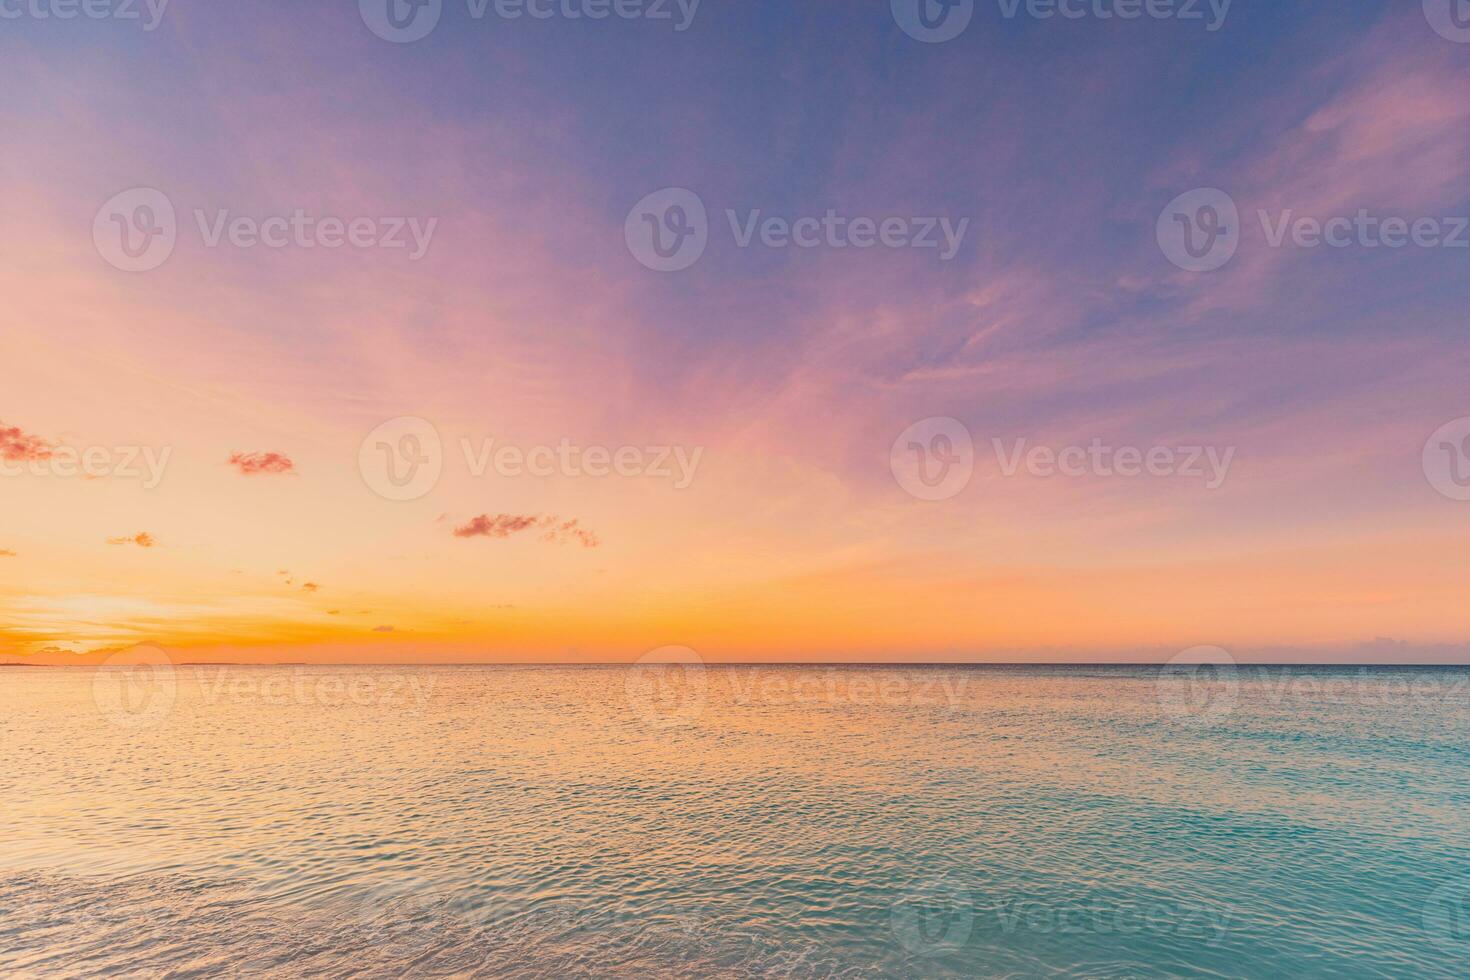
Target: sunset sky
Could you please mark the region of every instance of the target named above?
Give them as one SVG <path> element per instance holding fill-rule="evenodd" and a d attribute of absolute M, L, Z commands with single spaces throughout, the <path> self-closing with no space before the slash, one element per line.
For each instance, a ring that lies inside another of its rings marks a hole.
<path fill-rule="evenodd" d="M 1450 219 L 1470 211 L 1470 46 L 1440 36 L 1414 2 L 1236 0 L 1219 30 L 1181 20 L 1014 19 L 982 1 L 963 35 L 934 44 L 907 35 L 884 0 L 772 3 L 703 0 L 685 31 L 674 19 L 474 18 L 455 0 L 426 38 L 402 44 L 376 37 L 353 2 L 229 4 L 174 0 L 158 22 L 21 17 L 0 22 L 8 98 L 0 101 L 0 282 L 4 375 L 0 398 L 0 660 L 75 663 L 149 641 L 196 661 L 625 661 L 673 644 L 712 660 L 1160 660 L 1199 643 L 1281 660 L 1470 661 L 1470 503 L 1437 491 L 1422 458 L 1431 433 L 1470 414 L 1470 247 L 1272 247 L 1257 213 Z M 726 216 L 969 219 L 958 249 L 741 246 Z M 1009 474 L 993 446 L 1233 449 L 1223 477 Z M 405 248 L 210 245 L 210 221 L 292 215 L 404 220 Z M 1155 226 L 1173 198 L 1218 187 L 1239 206 L 1239 251 L 1217 272 L 1181 270 L 1161 249 Z M 628 245 L 639 201 L 664 188 L 688 188 L 708 207 L 708 249 L 687 270 L 655 272 Z M 118 269 L 94 238 L 107 201 L 136 187 L 160 191 L 178 213 L 173 254 L 148 272 Z M 945 500 L 921 499 L 889 465 L 899 434 L 929 418 L 957 419 L 973 438 L 973 479 Z M 403 416 L 427 420 L 442 442 L 438 483 L 414 500 L 387 500 L 370 471 L 379 427 Z M 474 473 L 487 439 L 497 446 L 622 450 L 633 475 Z M 115 463 L 102 475 L 61 473 L 65 446 Z"/>

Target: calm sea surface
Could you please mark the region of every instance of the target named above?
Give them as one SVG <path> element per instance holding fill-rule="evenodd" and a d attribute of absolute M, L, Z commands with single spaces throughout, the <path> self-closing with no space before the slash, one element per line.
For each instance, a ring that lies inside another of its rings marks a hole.
<path fill-rule="evenodd" d="M 0 670 L 0 976 L 479 976 L 1470 977 L 1470 671 L 1243 668 L 1193 675 L 1129 668 L 149 668 Z"/>

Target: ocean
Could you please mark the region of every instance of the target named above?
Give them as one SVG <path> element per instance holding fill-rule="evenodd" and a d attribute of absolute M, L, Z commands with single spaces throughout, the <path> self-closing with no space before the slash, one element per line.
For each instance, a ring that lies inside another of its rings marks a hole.
<path fill-rule="evenodd" d="M 1470 977 L 1470 670 L 1455 668 L 1229 668 L 1179 672 L 1147 667 L 702 667 L 203 667 L 0 669 L 0 815 L 0 976 L 988 977 Z"/>

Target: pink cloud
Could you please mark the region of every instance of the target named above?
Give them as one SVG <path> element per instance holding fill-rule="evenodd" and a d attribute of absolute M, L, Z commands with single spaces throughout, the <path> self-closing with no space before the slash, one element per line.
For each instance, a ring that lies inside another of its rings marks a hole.
<path fill-rule="evenodd" d="M 293 461 L 283 454 L 272 452 L 264 452 L 240 453 L 231 454 L 228 462 L 238 468 L 242 474 L 248 476 L 264 474 L 272 475 L 293 474 L 295 470 Z"/>
<path fill-rule="evenodd" d="M 579 543 L 586 548 L 594 548 L 600 546 L 600 540 L 594 532 L 580 527 L 577 518 L 563 523 L 550 525 L 543 535 L 543 540 L 564 543 L 570 541 Z"/>
<path fill-rule="evenodd" d="M 542 540 L 557 543 L 576 542 L 587 548 L 599 547 L 600 541 L 595 533 L 579 526 L 579 521 L 575 519 L 564 521 L 555 516 L 502 514 L 493 516 L 483 514 L 454 529 L 454 536 L 461 538 L 486 537 L 505 539 L 515 534 L 533 530 L 540 530 Z"/>
<path fill-rule="evenodd" d="M 17 427 L 8 427 L 0 423 L 0 459 L 10 462 L 21 462 L 50 459 L 53 453 L 54 445 L 38 437 L 24 432 Z"/>
<path fill-rule="evenodd" d="M 534 516 L 500 514 L 495 516 L 479 515 L 464 525 L 454 529 L 454 535 L 461 538 L 482 537 L 507 538 L 513 535 L 536 527 L 541 518 Z"/>

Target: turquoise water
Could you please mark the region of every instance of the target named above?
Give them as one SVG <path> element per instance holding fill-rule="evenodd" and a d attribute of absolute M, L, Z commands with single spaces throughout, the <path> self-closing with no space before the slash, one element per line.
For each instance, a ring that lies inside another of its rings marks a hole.
<path fill-rule="evenodd" d="M 1190 677 L 1146 668 L 693 668 L 672 671 L 613 668 L 169 668 L 146 671 L 0 669 L 0 814 L 0 975 L 550 976 L 1467 977 L 1470 963 L 1470 670 L 1256 669 Z"/>

